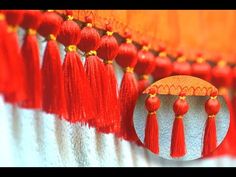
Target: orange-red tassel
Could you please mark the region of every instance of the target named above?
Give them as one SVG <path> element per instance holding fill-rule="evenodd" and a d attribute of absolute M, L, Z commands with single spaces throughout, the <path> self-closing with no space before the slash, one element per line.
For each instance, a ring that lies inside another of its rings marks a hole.
<path fill-rule="evenodd" d="M 182 52 L 178 52 L 177 57 L 177 62 L 176 60 L 173 64 L 173 70 L 172 75 L 191 75 L 191 66 L 187 60 L 186 62 L 186 57 L 184 56 Z"/>
<path fill-rule="evenodd" d="M 148 42 L 147 41 L 143 41 L 142 44 L 143 45 L 142 49 L 138 51 L 137 58 L 137 63 L 134 69 L 134 70 L 140 77 L 138 81 L 138 89 L 140 95 L 144 89 L 149 85 L 149 79 L 148 81 L 149 75 L 150 74 L 151 74 L 155 68 L 154 61 L 154 56 L 149 50 Z"/>
<path fill-rule="evenodd" d="M 189 106 L 186 100 L 185 95 L 184 93 L 180 93 L 179 98 L 174 102 L 173 109 L 175 113 L 175 117 L 172 130 L 171 145 L 171 154 L 170 152 L 171 157 L 176 158 L 178 158 L 184 156 L 186 153 L 186 148 L 185 139 L 184 128 L 183 115 L 186 114 L 189 108 Z"/>
<path fill-rule="evenodd" d="M 157 98 L 155 94 L 150 94 L 147 98 L 145 102 L 145 105 L 148 112 L 147 118 L 145 131 L 144 144 L 146 148 L 147 148 L 154 153 L 157 154 L 159 153 L 159 131 L 157 118 L 156 111 L 159 109 L 160 105 L 160 101 L 158 97 Z"/>
<path fill-rule="evenodd" d="M 129 141 L 137 141 L 138 138 L 136 133 L 135 130 L 133 122 L 133 114 L 136 102 L 138 95 L 138 90 L 137 83 L 133 70 L 137 62 L 137 51 L 136 47 L 132 44 L 131 38 L 131 34 L 127 33 L 125 35 L 126 39 L 126 43 L 122 43 L 119 47 L 119 51 L 117 56 L 116 58 L 116 62 L 125 69 L 125 72 L 122 79 L 119 94 L 120 105 L 121 115 L 121 127 L 120 131 L 117 135 L 122 138 Z"/>
<path fill-rule="evenodd" d="M 235 129 L 236 131 L 235 127 L 236 123 L 233 111 L 234 109 L 232 106 L 228 91 L 229 90 L 227 89 L 231 87 L 232 79 L 232 71 L 230 66 L 223 60 L 222 60 L 220 56 L 219 56 L 217 65 L 212 68 L 212 81 L 213 85 L 217 87 L 219 91 L 219 94 L 223 96 L 229 110 L 230 114 L 230 122 L 228 131 L 224 139 L 214 152 L 209 155 L 210 156 L 219 156 L 227 154 L 228 155 L 232 155 L 236 154 L 235 152 L 236 152 L 234 147 L 236 146 Z"/>
<path fill-rule="evenodd" d="M 93 103 L 94 99 L 92 98 L 90 89 L 88 81 L 79 54 L 77 53 L 77 49 L 76 45 L 80 42 L 81 33 L 80 28 L 76 22 L 72 21 L 73 17 L 71 15 L 67 15 L 67 20 L 62 23 L 58 36 L 58 41 L 60 41 L 65 47 L 66 54 L 64 60 L 63 66 L 64 82 L 66 100 L 67 110 L 68 115 L 66 118 L 69 122 L 74 123 L 78 122 L 78 121 L 83 123 L 88 121 L 90 119 L 94 118 Z"/>
<path fill-rule="evenodd" d="M 215 118 L 216 120 L 216 114 L 219 112 L 220 108 L 220 104 L 218 100 L 216 99 L 217 97 L 216 93 L 212 93 L 210 98 L 206 101 L 205 105 L 205 109 L 208 115 L 207 121 L 206 122 L 204 138 L 202 154 L 204 156 L 210 155 L 216 148 L 217 146 L 217 140 L 216 127 L 216 123 Z"/>
<path fill-rule="evenodd" d="M 42 68 L 42 83 L 43 93 L 42 108 L 45 112 L 50 113 L 56 114 L 60 117 L 66 117 L 66 105 L 64 85 L 64 79 L 62 69 L 61 59 L 58 46 L 56 39 L 62 23 L 63 19 L 58 15 L 54 12 L 45 12 L 43 15 L 43 19 L 40 26 L 38 30 L 41 35 L 46 38 L 47 44 L 44 52 Z"/>
<path fill-rule="evenodd" d="M 1 38 L 0 47 L 0 92 L 2 93 L 6 93 L 8 89 L 8 83 L 10 79 L 10 77 L 9 79 L 10 73 L 8 67 L 7 57 L 5 53 L 6 41 L 7 28 L 7 24 L 5 14 L 6 13 L 2 10 L 0 10 L 0 40 Z"/>
<path fill-rule="evenodd" d="M 25 66 L 26 72 L 26 97 L 25 101 L 22 102 L 22 107 L 27 108 L 32 108 L 36 109 L 41 108 L 42 98 L 42 87 L 41 78 L 40 65 L 39 48 L 37 39 L 36 35 L 36 31 L 38 28 L 41 22 L 41 11 L 37 10 L 28 10 L 24 12 L 24 14 L 23 23 L 22 21 L 21 26 L 22 27 L 26 30 L 26 33 L 24 37 L 24 41 L 21 50 Z"/>
<path fill-rule="evenodd" d="M 106 127 L 98 128 L 97 130 L 104 133 L 112 133 L 119 132 L 120 128 L 120 109 L 118 97 L 118 87 L 114 69 L 112 63 L 116 56 L 117 56 L 119 47 L 116 39 L 113 35 L 112 29 L 111 25 L 107 24 L 106 27 L 107 32 L 106 33 L 101 39 L 100 45 L 97 51 L 98 56 L 102 59 L 105 65 L 105 68 L 107 72 L 107 80 L 108 92 L 106 96 L 107 99 L 106 104 L 106 116 L 104 117 L 104 121 L 108 123 Z"/>
<path fill-rule="evenodd" d="M 163 47 L 161 47 L 159 51 L 160 51 L 160 52 L 157 57 L 156 57 L 154 61 L 154 65 L 155 67 L 153 73 L 152 71 L 152 75 L 154 79 L 155 81 L 156 79 L 156 81 L 165 77 L 167 77 L 171 75 L 173 70 L 173 66 L 171 61 L 169 57 L 167 56 L 166 49 Z"/>
<path fill-rule="evenodd" d="M 207 81 L 210 81 L 211 77 L 211 66 L 206 62 L 201 53 L 199 53 L 197 54 L 197 58 L 196 62 L 191 65 L 192 67 L 192 76 L 193 76 L 203 79 Z"/>
<path fill-rule="evenodd" d="M 23 15 L 24 11 L 20 10 L 7 10 L 6 13 L 6 18 L 8 23 L 8 27 L 6 47 L 5 52 L 8 59 L 8 64 L 9 70 L 11 74 L 9 80 L 8 87 L 12 87 L 8 91 L 10 92 L 5 94 L 4 95 L 4 100 L 7 102 L 15 104 L 21 102 L 26 98 L 25 85 L 26 81 L 25 68 L 23 60 L 18 42 L 18 36 L 17 31 L 19 26 L 23 19 Z"/>
<path fill-rule="evenodd" d="M 88 15 L 85 19 L 86 23 L 86 27 L 84 27 L 81 31 L 81 39 L 79 45 L 78 43 L 78 48 L 86 54 L 85 67 L 86 72 L 89 83 L 95 104 L 94 108 L 92 109 L 94 110 L 96 115 L 95 119 L 92 120 L 88 123 L 92 126 L 97 127 L 103 127 L 107 126 L 111 122 L 106 122 L 105 115 L 106 117 L 106 111 L 105 107 L 106 103 L 108 90 L 107 85 L 107 73 L 105 69 L 105 67 L 103 63 L 97 55 L 96 51 L 99 46 L 100 42 L 100 36 L 96 29 L 92 27 L 92 17 Z"/>

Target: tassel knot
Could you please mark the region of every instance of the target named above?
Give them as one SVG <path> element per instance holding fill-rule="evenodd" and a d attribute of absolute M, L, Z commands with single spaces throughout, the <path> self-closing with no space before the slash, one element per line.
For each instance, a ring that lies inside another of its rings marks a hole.
<path fill-rule="evenodd" d="M 65 49 L 66 52 L 76 52 L 77 48 L 76 45 L 68 45 L 70 46 L 66 46 Z"/>
<path fill-rule="evenodd" d="M 98 53 L 94 50 L 90 50 L 90 51 L 86 53 L 86 57 L 92 56 L 96 56 L 97 54 Z"/>
<path fill-rule="evenodd" d="M 36 35 L 37 33 L 37 31 L 35 29 L 29 28 L 26 30 L 27 35 Z"/>
<path fill-rule="evenodd" d="M 49 34 L 47 38 L 45 38 L 49 41 L 50 40 L 56 41 L 56 36 L 52 34 L 50 34 L 50 36 Z"/>
<path fill-rule="evenodd" d="M 113 64 L 113 60 L 104 60 L 104 64 L 106 65 L 109 64 Z"/>
<path fill-rule="evenodd" d="M 133 67 L 127 67 L 123 70 L 127 73 L 133 73 L 134 69 Z"/>
<path fill-rule="evenodd" d="M 106 35 L 111 36 L 113 35 L 113 32 L 112 31 L 108 31 L 107 30 Z"/>

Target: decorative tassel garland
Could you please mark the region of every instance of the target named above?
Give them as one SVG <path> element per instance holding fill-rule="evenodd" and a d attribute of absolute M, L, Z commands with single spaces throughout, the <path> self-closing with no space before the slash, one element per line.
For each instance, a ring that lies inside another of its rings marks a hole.
<path fill-rule="evenodd" d="M 186 114 L 189 108 L 189 106 L 186 100 L 185 93 L 181 92 L 183 93 L 180 93 L 179 98 L 174 102 L 173 109 L 175 113 L 175 117 L 172 130 L 171 145 L 171 154 L 170 152 L 171 157 L 175 158 L 179 158 L 184 156 L 186 154 L 186 150 L 185 139 L 184 130 L 183 115 Z"/>
<path fill-rule="evenodd" d="M 208 115 L 207 121 L 206 122 L 204 138 L 202 155 L 205 156 L 209 155 L 211 153 L 216 149 L 217 145 L 216 125 L 216 120 L 215 122 L 216 116 L 216 114 L 219 112 L 220 108 L 220 104 L 218 100 L 217 99 L 217 93 L 212 93 L 210 98 L 206 101 L 205 105 L 205 109 Z"/>
<path fill-rule="evenodd" d="M 64 80 L 60 55 L 58 45 L 56 39 L 62 23 L 63 19 L 58 15 L 54 12 L 45 12 L 43 15 L 43 19 L 40 26 L 38 30 L 40 35 L 42 35 L 47 40 L 47 44 L 44 52 L 42 68 L 42 87 L 43 93 L 42 108 L 45 112 L 49 113 L 56 114 L 60 117 L 66 117 L 66 105 L 64 85 Z"/>
<path fill-rule="evenodd" d="M 77 49 L 76 45 L 80 42 L 81 34 L 80 28 L 76 22 L 72 21 L 73 19 L 72 15 L 67 15 L 67 20 L 62 23 L 58 36 L 58 41 L 60 41 L 65 47 L 66 54 L 64 60 L 63 66 L 64 82 L 67 111 L 68 115 L 64 118 L 72 123 L 80 122 L 84 123 L 91 119 L 95 117 L 93 109 L 94 109 L 93 103 L 94 99 L 91 95 L 89 84 L 79 54 L 77 53 Z"/>
<path fill-rule="evenodd" d="M 105 65 L 105 68 L 107 72 L 107 80 L 108 92 L 106 98 L 107 98 L 106 107 L 106 115 L 104 118 L 106 123 L 110 124 L 109 126 L 96 129 L 100 132 L 107 133 L 114 133 L 119 132 L 120 128 L 120 109 L 118 97 L 118 86 L 116 77 L 114 69 L 112 63 L 116 56 L 117 56 L 119 47 L 116 39 L 113 35 L 112 29 L 111 25 L 107 24 L 106 27 L 107 32 L 106 33 L 101 39 L 100 45 L 97 51 L 98 57 L 99 57 L 104 60 L 103 61 Z"/>
<path fill-rule="evenodd" d="M 133 70 L 137 62 L 137 51 L 136 47 L 132 44 L 131 35 L 130 33 L 126 32 L 125 36 L 126 40 L 126 43 L 122 43 L 119 47 L 119 51 L 117 57 L 116 56 L 116 61 L 121 67 L 125 68 L 124 74 L 122 79 L 120 88 L 119 93 L 120 106 L 121 114 L 121 127 L 120 131 L 117 135 L 117 136 L 129 141 L 137 141 L 138 139 L 133 123 L 133 114 L 136 102 L 138 95 L 138 89 L 136 79 Z"/>
<path fill-rule="evenodd" d="M 154 69 L 152 73 L 152 75 L 155 81 L 156 81 L 165 77 L 167 77 L 171 75 L 173 70 L 173 66 L 170 59 L 167 55 L 166 50 L 163 46 L 160 50 L 160 51 L 159 55 L 155 58 L 154 63 L 155 68 Z"/>
<path fill-rule="evenodd" d="M 134 70 L 140 77 L 138 81 L 138 89 L 140 95 L 144 89 L 149 85 L 149 79 L 148 81 L 149 74 L 151 74 L 155 68 L 154 61 L 154 56 L 149 50 L 148 42 L 147 41 L 143 41 L 142 44 L 143 45 L 142 49 L 138 52 L 137 57 L 137 63 L 134 69 Z"/>
<path fill-rule="evenodd" d="M 210 81 L 211 77 L 211 66 L 206 62 L 201 53 L 199 53 L 198 55 L 197 53 L 197 58 L 196 62 L 191 65 L 192 67 L 192 72 L 191 70 L 192 76 L 198 77 L 204 80 L 209 81 Z"/>
<path fill-rule="evenodd" d="M 26 72 L 26 100 L 20 105 L 25 108 L 32 108 L 36 109 L 41 108 L 42 98 L 42 94 L 40 64 L 39 50 L 38 43 L 36 35 L 37 34 L 36 30 L 37 30 L 41 22 L 41 11 L 37 10 L 28 10 L 24 12 L 24 17 L 22 22 L 21 25 L 26 31 L 24 38 L 23 46 L 22 46 L 21 50 L 25 66 Z"/>
<path fill-rule="evenodd" d="M 5 14 L 3 10 L 0 10 L 0 40 L 1 38 L 0 47 L 0 91 L 1 93 L 5 93 L 9 90 L 8 87 L 8 83 L 10 79 L 9 77 L 10 75 L 8 67 L 7 58 L 5 51 L 6 46 L 5 43 L 6 45 L 7 24 Z"/>
<path fill-rule="evenodd" d="M 178 52 L 177 57 L 177 62 L 176 60 L 173 64 L 173 71 L 172 75 L 191 75 L 191 65 L 186 61 L 186 57 L 184 56 L 182 52 Z"/>
<path fill-rule="evenodd" d="M 85 68 L 87 76 L 95 104 L 94 110 L 96 115 L 96 118 L 90 121 L 89 125 L 96 127 L 105 127 L 109 125 L 111 121 L 110 120 L 106 121 L 106 103 L 108 90 L 107 83 L 107 73 L 105 69 L 105 67 L 103 63 L 99 58 L 96 51 L 99 46 L 100 42 L 100 36 L 96 29 L 95 30 L 92 26 L 92 20 L 91 16 L 87 16 L 85 19 L 86 23 L 86 27 L 84 27 L 81 31 L 81 39 L 78 45 L 78 48 L 82 51 L 86 53 Z"/>
<path fill-rule="evenodd" d="M 160 105 L 160 101 L 158 97 L 156 97 L 155 93 L 153 94 L 150 93 L 145 102 L 145 106 L 148 112 L 147 118 L 145 131 L 144 144 L 146 148 L 147 148 L 154 153 L 157 154 L 159 153 L 159 131 L 157 118 L 156 111 L 159 109 Z"/>
<path fill-rule="evenodd" d="M 26 100 L 26 92 L 25 87 L 26 79 L 25 68 L 23 60 L 18 42 L 18 35 L 17 33 L 18 27 L 21 23 L 23 19 L 23 15 L 24 11 L 20 10 L 7 10 L 6 13 L 6 19 L 8 23 L 8 27 L 6 47 L 5 52 L 8 60 L 10 75 L 8 86 L 8 91 L 9 93 L 4 94 L 4 100 L 9 103 L 15 104 L 24 101 L 25 98 Z"/>

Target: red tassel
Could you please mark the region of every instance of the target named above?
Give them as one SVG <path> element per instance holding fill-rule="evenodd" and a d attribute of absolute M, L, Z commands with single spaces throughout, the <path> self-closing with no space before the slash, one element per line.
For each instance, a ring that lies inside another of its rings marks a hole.
<path fill-rule="evenodd" d="M 216 115 L 219 111 L 220 107 L 220 104 L 218 100 L 216 99 L 217 97 L 216 93 L 212 93 L 210 98 L 209 98 L 205 104 L 205 109 L 208 115 L 207 121 L 206 124 L 204 138 L 202 155 L 205 156 L 209 155 L 211 153 L 216 149 L 217 145 L 216 125 L 215 118 L 216 120 Z"/>
<path fill-rule="evenodd" d="M 155 67 L 153 73 L 152 71 L 152 75 L 154 79 L 155 81 L 156 79 L 156 81 L 165 77 L 167 77 L 171 75 L 173 70 L 173 66 L 171 61 L 169 57 L 167 57 L 167 54 L 165 50 L 166 50 L 165 48 L 161 48 L 159 55 L 155 58 L 154 63 Z"/>
<path fill-rule="evenodd" d="M 63 76 L 62 67 L 59 49 L 56 40 L 60 27 L 62 23 L 62 18 L 54 12 L 45 12 L 43 15 L 43 19 L 41 24 L 38 30 L 41 35 L 47 39 L 47 44 L 44 52 L 42 68 L 42 74 L 43 94 L 42 107 L 45 112 L 59 115 L 59 117 L 66 117 L 66 105 L 64 85 L 64 80 Z"/>
<path fill-rule="evenodd" d="M 108 123 L 107 124 L 108 126 L 100 128 L 98 128 L 98 131 L 105 133 L 114 133 L 119 132 L 120 128 L 120 109 L 118 97 L 118 87 L 114 69 L 112 65 L 114 58 L 117 56 L 119 47 L 116 38 L 111 34 L 113 34 L 112 29 L 110 25 L 106 25 L 106 31 L 107 29 L 106 35 L 104 35 L 101 39 L 100 45 L 97 51 L 98 56 L 103 59 L 104 65 L 105 63 L 105 68 L 107 72 L 107 80 L 108 92 L 106 96 L 107 100 L 106 105 L 106 116 L 104 116 L 104 121 Z"/>
<path fill-rule="evenodd" d="M 26 100 L 22 103 L 22 107 L 27 108 L 35 108 L 33 109 L 41 108 L 42 98 L 42 91 L 40 65 L 39 50 L 38 43 L 36 35 L 36 31 L 38 28 L 40 24 L 41 20 L 41 11 L 37 10 L 27 10 L 26 12 L 25 10 L 23 21 L 21 25 L 26 31 L 22 48 L 21 50 L 25 66 L 26 72 Z"/>
<path fill-rule="evenodd" d="M 86 122 L 90 119 L 94 118 L 93 103 L 94 99 L 92 98 L 90 89 L 88 81 L 79 55 L 76 50 L 77 50 L 76 45 L 80 42 L 80 37 L 81 32 L 79 27 L 76 22 L 72 21 L 73 17 L 70 15 L 68 15 L 68 20 L 63 22 L 58 35 L 58 40 L 65 46 L 66 50 L 66 54 L 64 60 L 63 66 L 64 82 L 67 109 L 68 117 L 65 118 L 71 123 L 82 122 Z"/>
<path fill-rule="evenodd" d="M 126 33 L 126 43 L 122 43 L 119 47 L 119 51 L 117 56 L 116 59 L 117 63 L 124 68 L 125 68 L 125 72 L 122 79 L 120 88 L 119 95 L 121 114 L 121 127 L 120 131 L 117 135 L 122 138 L 129 141 L 137 141 L 138 138 L 133 124 L 133 114 L 136 102 L 138 95 L 138 91 L 137 84 L 135 76 L 133 72 L 133 68 L 134 68 L 137 62 L 137 50 L 135 46 L 130 42 L 132 42 L 130 38 L 131 36 L 130 34 Z"/>
<path fill-rule="evenodd" d="M 149 95 L 145 102 L 146 109 L 148 110 L 147 120 L 146 124 L 145 133 L 144 143 L 146 148 L 147 148 L 154 153 L 157 154 L 159 153 L 159 131 L 157 118 L 156 111 L 159 109 L 160 105 L 160 100 L 156 96 L 155 94 L 153 95 Z"/>
<path fill-rule="evenodd" d="M 231 103 L 227 88 L 231 87 L 232 79 L 232 72 L 231 67 L 229 67 L 225 61 L 220 59 L 216 66 L 215 65 L 212 69 L 212 83 L 218 88 L 220 96 L 222 94 L 224 98 L 230 113 L 230 123 L 228 131 L 225 138 L 224 139 L 214 152 L 209 155 L 208 157 L 216 156 L 218 157 L 224 155 L 234 155 L 235 153 L 236 140 L 235 135 L 235 120 L 233 110 L 234 110 L 231 104 Z"/>
<path fill-rule="evenodd" d="M 2 93 L 6 93 L 8 89 L 8 83 L 10 79 L 9 77 L 10 75 L 8 67 L 7 58 L 7 57 L 5 53 L 6 41 L 7 28 L 7 24 L 5 19 L 5 15 L 3 10 L 0 10 L 0 40 L 1 38 L 0 47 L 0 92 Z"/>
<path fill-rule="evenodd" d="M 185 95 L 184 93 L 180 93 L 179 98 L 174 102 L 173 109 L 175 113 L 175 117 L 172 130 L 171 145 L 171 154 L 170 152 L 171 157 L 176 158 L 178 158 L 183 156 L 186 154 L 186 150 L 185 139 L 184 130 L 183 115 L 186 114 L 189 108 L 189 106 L 186 100 L 185 99 Z"/>
<path fill-rule="evenodd" d="M 149 85 L 149 81 L 148 78 L 149 74 L 151 74 L 155 68 L 154 61 L 154 56 L 149 50 L 148 44 L 147 41 L 143 41 L 142 44 L 143 45 L 142 49 L 138 52 L 137 57 L 137 63 L 134 69 L 134 70 L 137 74 L 141 76 L 139 79 L 138 84 L 139 89 L 138 87 L 139 94 L 141 94 L 145 88 Z"/>
<path fill-rule="evenodd" d="M 200 52 L 198 55 L 197 53 L 197 58 L 196 62 L 192 64 L 192 76 L 198 77 L 207 81 L 210 81 L 211 77 L 211 66 L 206 62 L 202 56 L 202 55 Z"/>
<path fill-rule="evenodd" d="M 17 31 L 19 26 L 23 19 L 23 13 L 25 13 L 21 10 L 7 10 L 6 13 L 6 17 L 8 24 L 8 29 L 6 47 L 5 52 L 8 59 L 8 64 L 9 70 L 11 74 L 9 80 L 8 87 L 12 89 L 8 89 L 9 93 L 4 94 L 4 100 L 7 102 L 14 104 L 21 102 L 25 99 L 26 99 L 26 94 L 25 85 L 26 81 L 25 68 L 23 60 L 18 42 L 18 36 Z"/>
<path fill-rule="evenodd" d="M 186 57 L 184 56 L 183 56 L 182 52 L 179 52 L 177 58 L 177 62 L 176 60 L 173 64 L 173 71 L 172 75 L 191 75 L 191 65 L 186 61 Z"/>
<path fill-rule="evenodd" d="M 85 20 L 86 20 L 87 26 L 82 29 L 81 34 L 81 38 L 80 42 L 78 46 L 79 49 L 86 53 L 85 68 L 91 89 L 94 101 L 95 101 L 95 106 L 94 108 L 96 116 L 96 119 L 90 121 L 90 125 L 97 127 L 103 127 L 107 126 L 111 123 L 110 122 L 106 122 L 106 118 L 105 120 L 106 115 L 106 111 L 105 107 L 107 98 L 106 97 L 108 92 L 107 83 L 107 73 L 104 65 L 100 59 L 97 55 L 96 51 L 99 46 L 100 42 L 100 36 L 96 29 L 92 28 L 92 19 L 89 15 Z"/>

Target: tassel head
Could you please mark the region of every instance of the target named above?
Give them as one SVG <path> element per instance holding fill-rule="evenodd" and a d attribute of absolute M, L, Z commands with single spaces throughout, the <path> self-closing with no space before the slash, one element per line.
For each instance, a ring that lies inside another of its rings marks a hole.
<path fill-rule="evenodd" d="M 197 58 L 195 63 L 192 64 L 192 75 L 196 77 L 198 77 L 204 80 L 209 81 L 210 81 L 211 77 L 211 67 L 205 60 L 202 55 L 198 54 L 197 53 Z"/>
<path fill-rule="evenodd" d="M 24 12 L 24 16 L 23 20 L 21 24 L 21 27 L 27 30 L 30 29 L 34 29 L 34 30 L 38 29 L 39 26 L 41 22 L 42 16 L 42 12 L 39 10 L 25 10 Z"/>
<path fill-rule="evenodd" d="M 136 47 L 132 44 L 131 36 L 132 35 L 128 33 L 128 34 L 124 35 L 128 38 L 126 38 L 126 42 L 121 44 L 119 47 L 118 54 L 116 57 L 116 61 L 122 68 L 131 67 L 129 68 L 134 68 L 137 63 L 137 51 Z"/>
<path fill-rule="evenodd" d="M 172 63 L 170 59 L 167 55 L 166 51 L 161 51 L 158 56 L 154 59 L 154 65 L 155 67 L 152 73 L 152 75 L 156 81 L 157 80 L 162 79 L 162 78 L 170 76 L 172 72 L 173 68 L 173 67 Z"/>
<path fill-rule="evenodd" d="M 47 38 L 49 38 L 49 35 L 54 35 L 56 37 L 58 34 L 60 29 L 60 25 L 61 25 L 63 21 L 62 17 L 61 17 L 57 14 L 54 12 L 45 12 L 42 16 L 42 21 L 39 28 L 38 29 L 39 34 Z M 51 38 L 52 40 L 52 37 Z"/>

